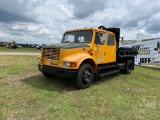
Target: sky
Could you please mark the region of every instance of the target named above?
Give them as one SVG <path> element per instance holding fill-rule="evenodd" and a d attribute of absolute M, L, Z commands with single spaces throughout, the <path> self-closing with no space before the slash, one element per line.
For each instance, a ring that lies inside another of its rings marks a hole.
<path fill-rule="evenodd" d="M 117 27 L 121 28 L 121 36 L 127 40 L 138 39 L 154 37 L 160 37 L 160 1 L 158 0 L 141 0 L 0 0 L 0 41 L 10 42 L 10 41 L 14 40 L 18 43 L 39 44 L 48 44 L 61 42 L 61 37 L 62 39 L 63 33 L 67 30 L 88 27 L 88 28 L 101 26 L 102 25 L 106 27 Z"/>

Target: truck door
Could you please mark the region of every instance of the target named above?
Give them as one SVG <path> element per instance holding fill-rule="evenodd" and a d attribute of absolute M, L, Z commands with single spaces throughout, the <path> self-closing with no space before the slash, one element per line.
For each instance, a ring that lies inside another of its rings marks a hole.
<path fill-rule="evenodd" d="M 101 38 L 102 33 L 100 33 L 96 32 L 95 39 L 95 43 L 94 41 L 95 45 L 95 46 L 94 50 L 95 49 L 96 60 L 95 60 L 97 64 L 100 64 L 105 63 L 105 54 L 106 44 L 104 44 Z"/>
<path fill-rule="evenodd" d="M 116 42 L 115 35 L 113 33 L 109 33 L 106 46 L 106 58 L 105 59 L 106 63 L 109 63 L 116 62 Z"/>

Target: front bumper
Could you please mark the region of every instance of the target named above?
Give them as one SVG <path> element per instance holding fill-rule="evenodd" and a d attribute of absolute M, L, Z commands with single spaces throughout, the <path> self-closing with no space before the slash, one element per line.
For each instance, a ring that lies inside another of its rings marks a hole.
<path fill-rule="evenodd" d="M 55 76 L 65 78 L 70 79 L 75 79 L 77 75 L 77 70 L 73 70 L 58 68 L 49 66 L 43 65 L 38 64 L 38 67 L 39 71 L 44 72 L 42 73 L 47 73 L 53 75 L 57 75 Z"/>

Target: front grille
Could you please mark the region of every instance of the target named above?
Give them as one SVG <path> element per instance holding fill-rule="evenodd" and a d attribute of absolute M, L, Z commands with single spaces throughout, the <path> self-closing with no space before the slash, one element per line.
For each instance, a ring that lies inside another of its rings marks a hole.
<path fill-rule="evenodd" d="M 60 48 L 43 48 L 43 55 L 42 55 L 44 59 L 50 59 L 55 60 L 59 60 L 60 56 Z"/>

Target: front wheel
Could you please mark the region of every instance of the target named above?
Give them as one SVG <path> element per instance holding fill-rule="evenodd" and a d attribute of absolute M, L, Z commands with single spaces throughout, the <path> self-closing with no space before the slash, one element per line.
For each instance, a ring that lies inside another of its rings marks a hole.
<path fill-rule="evenodd" d="M 77 77 L 74 81 L 77 88 L 82 89 L 88 88 L 92 83 L 94 78 L 94 74 L 92 66 L 89 64 L 83 64 L 79 69 L 77 75 Z"/>

